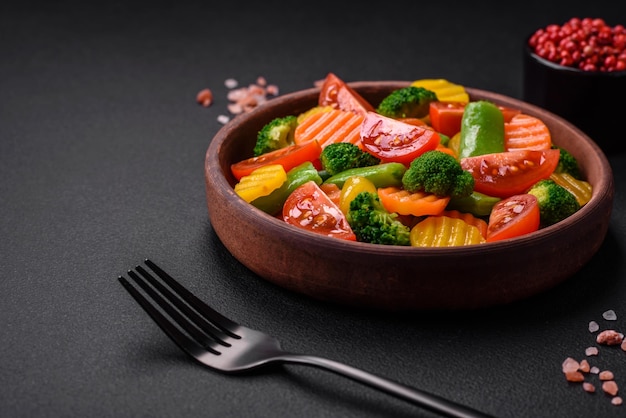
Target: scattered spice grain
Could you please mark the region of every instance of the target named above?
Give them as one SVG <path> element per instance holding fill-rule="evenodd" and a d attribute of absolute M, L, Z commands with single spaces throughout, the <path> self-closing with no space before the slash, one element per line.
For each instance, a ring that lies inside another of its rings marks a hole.
<path fill-rule="evenodd" d="M 602 385 L 602 390 L 606 393 L 612 396 L 615 396 L 618 392 L 618 387 L 617 383 L 613 380 L 608 380 L 610 381 L 604 381 Z"/>
<path fill-rule="evenodd" d="M 599 379 L 605 381 L 613 380 L 614 379 L 614 375 L 611 371 L 607 370 L 606 370 L 599 373 Z"/>
<path fill-rule="evenodd" d="M 196 98 L 197 103 L 204 107 L 210 107 L 213 103 L 213 94 L 211 90 L 207 88 L 206 88 L 199 91 Z"/>
<path fill-rule="evenodd" d="M 596 385 L 589 380 L 597 379 L 599 385 L 601 384 L 602 391 L 609 396 L 612 404 L 616 406 L 622 405 L 623 399 L 617 395 L 619 389 L 613 372 L 609 370 L 601 370 L 595 365 L 591 365 L 588 359 L 583 359 L 579 361 L 572 357 L 567 357 L 562 364 L 562 370 L 567 381 L 575 383 L 580 382 L 583 390 L 588 393 L 595 393 L 596 389 Z M 596 343 L 605 346 L 614 346 L 619 345 L 622 350 L 626 352 L 626 339 L 623 334 L 614 329 L 606 329 L 596 335 Z M 614 310 L 609 309 L 602 313 L 602 318 L 606 321 L 613 321 L 617 320 L 617 316 Z M 599 348 L 594 346 L 588 346 L 585 350 L 585 354 L 588 358 L 599 355 Z M 601 327 L 599 323 L 595 321 L 589 321 L 588 328 L 591 333 L 599 331 Z"/>
<path fill-rule="evenodd" d="M 609 330 L 605 330 L 598 334 L 596 341 L 598 344 L 609 345 L 618 345 L 622 343 L 624 338 L 622 334 L 614 330 L 610 329 Z"/>
<path fill-rule="evenodd" d="M 606 311 L 602 315 L 605 320 L 613 321 L 617 320 L 617 316 L 614 310 L 611 309 Z"/>
<path fill-rule="evenodd" d="M 594 385 L 592 383 L 588 382 L 584 382 L 582 385 L 583 390 L 584 390 L 589 393 L 594 393 L 596 389 Z"/>

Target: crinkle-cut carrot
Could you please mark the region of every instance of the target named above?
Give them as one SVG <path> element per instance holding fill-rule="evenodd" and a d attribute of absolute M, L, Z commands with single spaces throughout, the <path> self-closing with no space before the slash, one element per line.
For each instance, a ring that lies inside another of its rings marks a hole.
<path fill-rule="evenodd" d="M 314 112 L 302 120 L 294 132 L 294 140 L 296 144 L 305 143 L 317 139 L 320 144 L 323 148 L 331 143 L 340 142 L 348 142 L 356 144 L 360 141 L 360 128 L 364 118 L 363 116 L 351 112 L 334 109 L 329 111 Z"/>
<path fill-rule="evenodd" d="M 410 192 L 398 187 L 392 186 L 377 189 L 378 195 L 382 204 L 387 211 L 397 213 L 401 215 L 423 216 L 428 215 L 437 215 L 443 212 L 451 197 L 440 197 L 433 194 L 420 191 L 416 192 Z"/>
<path fill-rule="evenodd" d="M 476 226 L 480 232 L 482 236 L 486 238 L 487 234 L 488 224 L 485 220 L 477 217 L 470 213 L 461 212 L 457 210 L 446 210 L 441 213 L 442 216 L 448 216 L 448 217 L 461 219 L 470 225 Z"/>
<path fill-rule="evenodd" d="M 574 195 L 580 206 L 582 206 L 589 202 L 592 196 L 593 188 L 589 182 L 577 179 L 568 173 L 552 173 L 550 177 L 551 179 Z"/>
<path fill-rule="evenodd" d="M 507 151 L 520 150 L 547 150 L 551 148 L 552 144 L 550 131 L 543 121 L 536 117 L 521 113 L 514 116 L 509 122 L 505 122 L 505 147 Z"/>
<path fill-rule="evenodd" d="M 412 246 L 421 247 L 445 247 L 460 246 L 486 243 L 485 239 L 477 227 L 469 224 L 459 218 L 453 218 L 446 216 L 430 216 L 418 223 L 411 229 L 410 236 L 410 241 Z"/>

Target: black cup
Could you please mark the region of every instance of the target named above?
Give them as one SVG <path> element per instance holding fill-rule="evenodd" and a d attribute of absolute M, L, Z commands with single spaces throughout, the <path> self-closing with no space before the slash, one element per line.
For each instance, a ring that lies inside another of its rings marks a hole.
<path fill-rule="evenodd" d="M 561 66 L 540 57 L 532 51 L 527 39 L 523 48 L 523 100 L 536 105 L 564 118 L 583 131 L 607 153 L 620 153 L 626 151 L 626 71 L 612 72 L 589 72 L 570 67 Z"/>

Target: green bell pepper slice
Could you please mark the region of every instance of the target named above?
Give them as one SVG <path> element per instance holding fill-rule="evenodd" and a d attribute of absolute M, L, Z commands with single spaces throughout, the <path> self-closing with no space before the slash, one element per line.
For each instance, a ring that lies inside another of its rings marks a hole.
<path fill-rule="evenodd" d="M 504 129 L 504 117 L 502 112 L 497 105 L 491 102 L 483 100 L 468 103 L 465 107 L 461 122 L 459 151 L 458 158 L 462 158 L 501 152 L 505 152 Z"/>

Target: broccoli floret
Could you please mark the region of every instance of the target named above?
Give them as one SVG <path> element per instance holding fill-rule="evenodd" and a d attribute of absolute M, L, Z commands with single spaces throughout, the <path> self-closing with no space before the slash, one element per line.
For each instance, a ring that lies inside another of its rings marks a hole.
<path fill-rule="evenodd" d="M 429 110 L 430 102 L 436 101 L 437 97 L 435 93 L 422 87 L 408 86 L 410 87 L 401 88 L 393 91 L 381 101 L 376 110 L 380 114 L 387 117 L 396 118 L 422 118 L 429 114 Z"/>
<path fill-rule="evenodd" d="M 551 147 L 560 150 L 560 155 L 558 164 L 555 170 L 556 173 L 565 173 L 569 174 L 573 177 L 580 180 L 582 177 L 579 167 L 578 162 L 574 156 L 566 150 L 556 146 Z"/>
<path fill-rule="evenodd" d="M 380 159 L 367 152 L 360 149 L 357 145 L 347 142 L 340 142 L 327 145 L 322 151 L 320 157 L 320 161 L 323 169 L 330 175 L 334 175 L 348 169 L 364 167 L 376 165 L 380 163 Z"/>
<path fill-rule="evenodd" d="M 347 220 L 356 236 L 358 241 L 376 244 L 391 245 L 401 245 L 405 246 L 410 245 L 410 229 L 397 219 L 397 214 L 389 213 L 382 204 L 377 194 L 365 191 L 360 193 L 351 201 L 349 210 L 347 214 Z"/>
<path fill-rule="evenodd" d="M 431 150 L 424 153 L 412 161 L 409 167 L 403 176 L 402 181 L 404 189 L 411 192 L 422 191 L 440 196 L 448 196 L 456 198 L 469 196 L 472 192 L 474 187 L 474 179 L 468 171 L 463 170 L 458 160 L 449 154 L 435 150 Z"/>
<path fill-rule="evenodd" d="M 268 123 L 258 132 L 255 146 L 253 150 L 254 157 L 262 154 L 283 148 L 294 143 L 294 132 L 297 125 L 297 117 L 292 115 L 282 117 L 277 117 Z"/>
<path fill-rule="evenodd" d="M 574 195 L 558 184 L 550 179 L 544 179 L 534 184 L 527 193 L 536 196 L 539 206 L 541 225 L 548 226 L 554 224 L 570 216 L 580 209 L 580 205 Z"/>

